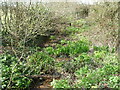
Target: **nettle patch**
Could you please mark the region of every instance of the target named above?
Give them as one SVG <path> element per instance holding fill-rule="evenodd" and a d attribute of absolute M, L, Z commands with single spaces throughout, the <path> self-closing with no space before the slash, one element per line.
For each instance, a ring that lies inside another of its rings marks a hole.
<path fill-rule="evenodd" d="M 102 47 L 95 47 L 93 54 L 85 53 L 87 52 L 82 53 L 73 59 L 68 62 L 63 61 L 63 63 L 59 64 L 59 68 L 60 66 L 63 70 L 63 71 L 73 75 L 74 77 L 74 74 L 76 79 L 71 80 L 73 81 L 71 85 L 71 83 L 70 79 L 65 79 L 55 80 L 50 84 L 54 87 L 58 88 L 62 88 L 64 86 L 61 83 L 61 82 L 70 87 L 71 88 L 118 88 L 120 83 L 119 82 L 120 78 L 119 80 L 118 67 L 118 58 L 116 54 L 112 52 L 110 52 L 108 47 L 104 47 L 104 46 Z M 107 63 L 108 62 L 110 63 Z"/>
<path fill-rule="evenodd" d="M 29 70 L 30 68 L 32 72 L 30 73 L 34 75 L 35 74 L 41 74 L 50 73 L 52 69 L 53 71 L 54 67 L 54 60 L 55 62 L 54 58 L 51 57 L 45 53 L 41 52 L 37 52 L 32 55 L 28 57 L 27 62 L 26 61 L 28 68 L 29 66 Z"/>
<path fill-rule="evenodd" d="M 1 61 L 0 59 L 0 63 L 2 67 L 1 71 L 2 69 L 2 75 L 1 79 L 2 83 L 2 88 L 5 89 L 12 89 L 17 88 L 15 89 L 19 88 L 17 89 L 21 88 L 24 89 L 28 87 L 29 87 L 30 84 L 32 80 L 30 78 L 23 76 L 25 77 L 21 76 L 24 75 L 24 74 L 29 72 L 30 71 L 24 62 L 20 62 L 19 59 L 14 57 L 9 54 L 6 55 L 6 54 L 2 55 L 0 57 Z"/>
<path fill-rule="evenodd" d="M 74 42 L 70 41 L 67 41 L 65 46 L 59 45 L 58 45 L 56 49 L 54 49 L 51 47 L 49 47 L 45 48 L 45 50 L 48 54 L 52 54 L 60 56 L 61 55 L 65 55 L 69 56 L 76 55 L 82 53 L 90 51 L 89 50 L 89 42 L 87 41 L 81 40 L 79 41 Z M 61 43 L 64 44 L 63 40 Z"/>
<path fill-rule="evenodd" d="M 41 52 L 37 52 L 31 55 L 25 60 L 25 59 L 22 61 L 17 58 L 12 56 L 13 55 L 8 54 L 4 54 L 0 56 L 1 60 L 0 63 L 2 67 L 2 78 L 1 76 L 2 84 L 2 88 L 4 89 L 8 88 L 6 89 L 20 89 L 18 88 L 24 89 L 28 88 L 32 81 L 33 81 L 32 79 L 27 76 L 31 75 L 35 75 L 48 74 L 49 72 L 49 75 L 54 68 L 54 59 L 48 55 L 45 54 Z"/>
<path fill-rule="evenodd" d="M 84 42 L 71 43 L 71 41 L 67 46 L 61 47 L 56 49 L 55 52 L 56 55 L 74 55 L 79 53 L 86 52 L 89 50 L 89 46 L 84 44 Z"/>

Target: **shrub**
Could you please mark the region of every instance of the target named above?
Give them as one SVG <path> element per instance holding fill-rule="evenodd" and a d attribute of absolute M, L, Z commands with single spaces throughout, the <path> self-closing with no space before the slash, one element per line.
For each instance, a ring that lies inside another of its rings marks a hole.
<path fill-rule="evenodd" d="M 95 31 L 98 31 L 95 29 L 99 29 L 100 33 L 102 31 L 105 36 L 104 41 L 106 38 L 107 43 L 112 47 L 114 47 L 118 44 L 116 43 L 118 40 L 118 27 L 119 29 L 118 20 L 118 15 L 119 11 L 118 2 L 101 2 L 101 3 L 93 5 L 90 6 L 90 10 L 88 18 L 87 17 L 88 22 L 94 23 L 93 26 Z"/>
<path fill-rule="evenodd" d="M 84 18 L 88 17 L 89 11 L 89 5 L 81 4 L 76 8 L 75 13 L 78 19 L 80 18 Z"/>
<path fill-rule="evenodd" d="M 15 50 L 11 52 L 15 53 L 15 51 L 17 55 L 20 55 L 22 50 L 24 50 L 26 45 L 30 45 L 27 43 L 34 43 L 33 40 L 34 42 L 37 37 L 37 39 L 39 38 L 39 43 L 44 43 L 40 40 L 43 39 L 42 36 L 48 36 L 52 33 L 53 33 L 55 25 L 51 22 L 53 16 L 51 12 L 44 7 L 43 4 L 38 3 L 34 4 L 27 5 L 23 3 L 18 2 L 14 3 L 9 3 L 5 2 L 1 4 L 1 12 L 0 16 L 2 27 L 1 29 L 2 33 L 2 38 L 3 42 L 2 42 L 4 46 L 8 46 L 14 48 L 10 50 Z M 42 37 L 38 37 L 39 36 L 40 36 Z M 30 42 L 31 41 L 33 42 Z M 35 47 L 35 44 L 34 45 Z"/>

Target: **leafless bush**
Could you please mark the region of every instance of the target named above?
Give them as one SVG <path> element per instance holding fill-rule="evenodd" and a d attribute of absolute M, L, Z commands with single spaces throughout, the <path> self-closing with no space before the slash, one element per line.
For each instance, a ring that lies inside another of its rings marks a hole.
<path fill-rule="evenodd" d="M 118 25 L 119 27 L 118 22 L 118 3 L 116 2 L 103 2 L 105 3 L 101 3 L 94 5 L 91 6 L 90 9 L 89 17 L 87 19 L 89 22 L 94 23 L 95 27 L 97 24 L 97 28 L 102 30 L 106 35 L 106 38 L 110 40 L 113 45 L 111 46 L 117 46 L 114 44 L 116 44 L 118 37 Z M 113 43 L 114 42 L 116 43 Z"/>
<path fill-rule="evenodd" d="M 89 5 L 80 4 L 77 8 L 76 7 L 75 13 L 78 19 L 79 18 L 84 18 L 88 16 L 89 12 Z"/>
<path fill-rule="evenodd" d="M 21 49 L 19 48 L 25 48 L 27 42 L 31 41 L 29 40 L 33 40 L 38 36 L 48 36 L 53 32 L 55 28 L 55 24 L 52 22 L 51 21 L 54 17 L 52 13 L 43 6 L 43 4 L 39 3 L 27 5 L 23 3 L 17 3 L 19 2 L 13 3 L 9 3 L 5 2 L 1 4 L 1 10 L 0 8 L 1 13 L 0 16 L 2 27 L 2 42 L 3 46 L 7 46 L 11 47 L 14 52 L 18 53 L 19 49 L 21 53 Z M 41 41 L 40 43 L 42 43 Z"/>

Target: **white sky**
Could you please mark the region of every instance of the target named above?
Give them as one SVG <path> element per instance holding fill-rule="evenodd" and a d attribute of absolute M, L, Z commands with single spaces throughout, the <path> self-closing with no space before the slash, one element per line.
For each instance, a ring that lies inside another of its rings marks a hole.
<path fill-rule="evenodd" d="M 109 2 L 114 1 L 112 2 L 120 1 L 120 0 L 31 0 L 33 2 L 37 2 L 35 1 L 41 2 L 39 1 L 46 2 L 67 2 L 65 1 L 70 2 L 80 2 L 88 4 L 88 3 L 91 4 L 94 2 L 107 1 Z M 0 2 L 6 1 L 10 1 L 11 3 L 11 1 L 16 2 L 16 1 L 25 2 L 29 2 L 30 0 L 0 0 Z"/>
<path fill-rule="evenodd" d="M 46 2 L 66 2 L 64 1 L 71 2 L 82 2 L 80 1 L 85 2 L 92 2 L 96 0 L 31 0 L 33 2 L 39 1 Z M 29 2 L 30 0 L 0 0 L 1 1 L 15 1 L 13 2 L 17 1 L 21 1 L 22 3 L 22 1 Z"/>

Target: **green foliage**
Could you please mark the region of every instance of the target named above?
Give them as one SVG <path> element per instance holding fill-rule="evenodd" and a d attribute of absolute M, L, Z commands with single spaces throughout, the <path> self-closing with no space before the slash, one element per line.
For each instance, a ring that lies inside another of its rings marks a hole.
<path fill-rule="evenodd" d="M 41 52 L 37 52 L 27 58 L 27 66 L 33 71 L 30 73 L 35 74 L 48 73 L 49 71 L 49 74 L 51 70 L 54 69 L 54 59 L 48 55 L 46 55 L 46 53 Z"/>
<path fill-rule="evenodd" d="M 68 62 L 63 61 L 63 63 L 61 63 L 61 66 L 66 72 L 73 73 L 77 70 L 81 68 L 86 65 L 89 65 L 94 64 L 91 57 L 85 53 L 82 53 L 82 54 L 77 57 L 76 56 L 73 60 L 69 60 Z"/>
<path fill-rule="evenodd" d="M 89 43 L 85 41 L 81 40 L 80 41 L 74 42 L 70 42 L 68 41 L 66 46 L 62 46 L 56 49 L 54 52 L 56 55 L 76 55 L 80 53 L 87 52 L 89 49 Z"/>
<path fill-rule="evenodd" d="M 94 53 L 94 57 L 97 59 L 101 59 L 105 57 L 106 53 L 105 51 L 95 51 Z"/>
<path fill-rule="evenodd" d="M 119 88 L 120 83 L 119 80 L 120 82 L 120 77 L 118 76 L 111 76 L 109 79 L 108 83 L 109 87 L 118 88 Z"/>
<path fill-rule="evenodd" d="M 80 31 L 82 29 L 72 26 L 68 26 L 70 27 L 67 27 L 65 32 L 69 34 L 70 33 L 75 33 Z"/>
<path fill-rule="evenodd" d="M 99 47 L 101 46 L 97 47 L 99 46 L 95 46 L 92 48 L 96 51 L 105 51 L 109 52 L 109 47 L 107 46 L 103 46 Z"/>
<path fill-rule="evenodd" d="M 71 26 L 67 27 L 65 32 L 67 33 L 67 34 L 80 32 L 81 33 L 86 31 L 87 29 L 88 31 L 89 26 L 85 25 L 81 26 L 83 27 L 77 27 Z"/>
<path fill-rule="evenodd" d="M 55 40 L 56 38 L 56 36 L 50 36 L 51 41 L 52 40 Z"/>
<path fill-rule="evenodd" d="M 99 68 L 95 70 L 90 69 L 86 66 L 82 68 L 81 69 L 76 71 L 75 74 L 79 79 L 77 84 L 75 86 L 78 88 L 82 88 L 80 87 L 87 88 L 91 88 L 92 86 L 96 86 L 97 82 L 98 83 L 97 87 L 101 88 L 101 84 L 99 83 L 102 83 L 105 79 L 106 81 L 107 87 L 112 88 L 118 88 L 119 83 L 118 82 L 118 77 L 114 76 L 118 71 L 118 66 L 117 65 L 113 65 L 107 64 L 109 65 L 106 65 L 101 68 Z M 114 80 L 109 80 L 112 79 L 115 78 Z M 113 84 L 114 82 L 114 86 Z"/>
<path fill-rule="evenodd" d="M 53 55 L 55 50 L 54 49 L 53 47 L 46 47 L 45 49 L 44 47 L 44 52 L 50 55 Z"/>
<path fill-rule="evenodd" d="M 2 75 L 1 79 L 2 83 L 2 89 L 8 88 L 6 89 L 11 89 L 15 88 L 18 89 L 22 88 L 23 89 L 28 88 L 32 80 L 30 78 L 26 77 L 22 77 L 22 75 L 23 75 L 27 72 L 28 74 L 29 70 L 26 71 L 26 64 L 22 62 L 18 62 L 18 59 L 8 54 L 7 55 L 5 54 L 3 55 L 0 56 L 1 61 L 0 59 L 0 65 L 2 66 L 1 71 L 2 69 Z"/>
<path fill-rule="evenodd" d="M 64 61 L 60 62 L 60 64 L 58 66 L 62 68 L 64 72 L 71 73 L 75 75 L 76 77 L 76 78 L 75 82 L 73 78 L 72 86 L 70 87 L 75 88 L 106 88 L 104 87 L 113 88 L 118 88 L 119 86 L 118 66 L 117 57 L 115 53 L 112 53 L 108 51 L 109 48 L 106 49 L 106 48 L 97 47 L 97 48 L 93 55 L 90 56 L 88 53 L 83 53 L 78 56 L 79 57 L 74 57 L 74 59 L 72 60 L 66 61 L 68 62 Z M 61 88 L 60 84 L 55 84 L 52 84 L 53 86 L 58 85 L 55 87 L 59 86 L 57 87 Z M 56 82 L 57 83 L 57 81 L 60 81 L 58 80 L 56 80 Z"/>
<path fill-rule="evenodd" d="M 88 32 L 91 28 L 90 26 L 98 26 L 97 28 L 99 31 L 100 27 L 105 30 L 100 30 L 107 35 L 111 34 L 114 37 L 116 37 L 117 31 L 117 18 L 116 18 L 118 10 L 116 6 L 116 2 L 113 6 L 111 3 L 106 3 L 92 6 L 88 9 L 85 5 L 80 11 L 79 6 L 77 10 L 76 8 L 76 13 L 79 17 L 80 14 L 85 14 L 81 17 L 84 18 L 88 15 L 90 9 L 89 17 L 85 19 L 81 19 L 75 20 L 71 17 L 58 17 L 60 16 L 55 17 L 54 13 L 52 13 L 45 7 L 41 4 L 37 3 L 38 4 L 33 4 L 26 6 L 25 4 L 16 2 L 14 6 L 10 4 L 6 3 L 2 3 L 1 9 L 0 18 L 2 26 L 1 30 L 2 32 L 3 48 L 9 48 L 4 51 L 5 53 L 0 55 L 0 68 L 2 73 L 2 77 L 0 79 L 2 82 L 2 89 L 27 89 L 30 85 L 33 80 L 26 76 L 32 75 L 51 74 L 58 72 L 63 74 L 63 78 L 59 80 L 53 80 L 51 84 L 54 88 L 106 88 L 104 87 L 113 88 L 118 88 L 120 84 L 119 72 L 118 67 L 118 57 L 115 52 L 114 48 L 111 52 L 109 46 L 93 46 L 93 52 L 90 50 L 91 44 L 88 40 L 82 38 L 81 36 L 79 41 L 69 41 L 62 39 L 67 35 L 73 35 L 78 33 L 82 35 Z M 59 44 L 57 43 L 55 47 L 47 47 L 43 48 L 37 47 L 33 43 L 38 44 L 38 45 L 47 39 L 56 40 L 57 35 L 63 35 L 63 37 Z M 63 79 L 66 74 L 70 77 L 69 78 Z M 58 33 L 55 36 L 51 33 Z M 111 30 L 109 34 L 106 33 Z M 55 30 L 60 30 L 56 32 Z M 34 47 L 30 47 L 30 45 L 33 46 Z M 63 32 L 60 31 L 63 30 Z"/>
<path fill-rule="evenodd" d="M 105 65 L 109 63 L 112 64 L 117 64 L 118 58 L 118 57 L 115 53 L 111 53 L 103 50 L 104 51 L 94 51 L 94 53 L 93 57 L 94 61 L 98 64 Z"/>
<path fill-rule="evenodd" d="M 71 60 L 67 62 L 63 62 L 61 65 L 61 66 L 63 69 L 63 71 L 70 73 L 74 73 L 76 70 L 77 69 L 81 67 L 81 65 L 73 60 Z"/>
<path fill-rule="evenodd" d="M 48 47 L 43 49 L 45 53 L 49 54 L 50 55 L 58 55 L 56 56 L 62 55 L 66 55 L 71 56 L 75 55 L 89 51 L 89 45 L 90 43 L 86 40 L 82 40 L 74 42 L 71 41 L 61 40 L 61 44 L 56 45 L 56 46 L 55 50 L 53 47 Z M 67 44 L 64 46 L 62 46 L 62 44 Z"/>
<path fill-rule="evenodd" d="M 88 25 L 84 19 L 78 19 L 80 20 L 75 20 L 72 24 L 72 26 L 70 26 L 66 27 L 65 33 L 69 34 L 73 33 L 72 34 L 85 32 L 86 31 L 90 29 L 89 23 Z"/>
<path fill-rule="evenodd" d="M 81 62 L 86 62 L 90 63 L 91 59 L 92 60 L 91 56 L 90 56 L 86 53 L 82 53 L 82 54 L 75 58 L 75 60 L 80 62 L 83 63 Z"/>
<path fill-rule="evenodd" d="M 62 67 L 64 71 L 65 70 L 67 72 L 76 72 L 74 71 L 80 68 L 80 67 L 86 64 L 91 64 L 92 62 L 91 57 L 84 52 L 88 52 L 89 48 L 89 44 L 91 44 L 86 40 L 82 40 L 75 42 L 68 41 L 62 40 L 61 39 L 61 44 L 57 45 L 55 49 L 54 49 L 51 47 L 44 48 L 44 52 L 50 55 L 54 55 L 62 57 L 63 56 L 67 57 L 68 56 L 72 57 L 79 56 L 76 58 L 73 59 L 75 60 L 71 60 L 67 62 L 63 61 L 55 63 L 56 67 Z M 62 44 L 67 44 L 64 46 L 60 45 Z"/>
<path fill-rule="evenodd" d="M 74 20 L 73 25 L 75 25 L 78 24 L 76 25 L 80 24 L 78 25 L 86 24 L 86 23 L 85 19 L 80 19 L 75 21 Z"/>
<path fill-rule="evenodd" d="M 53 80 L 51 84 L 53 87 L 54 88 L 70 88 L 70 86 L 68 80 Z"/>
<path fill-rule="evenodd" d="M 29 56 L 25 62 L 25 60 L 23 61 L 19 61 L 19 59 L 14 57 L 14 56 L 9 55 L 11 54 L 5 54 L 0 56 L 1 61 L 0 62 L 2 73 L 2 78 L 1 76 L 2 84 L 2 88 L 5 89 L 5 88 L 10 89 L 17 88 L 15 89 L 19 88 L 17 89 L 21 88 L 24 89 L 29 87 L 29 86 L 32 81 L 31 79 L 23 75 L 34 75 L 39 74 L 39 75 L 43 73 L 51 73 L 51 70 L 54 69 L 54 59 L 47 55 L 44 55 L 46 54 L 41 52 L 37 52 L 35 53 L 34 54 Z"/>
<path fill-rule="evenodd" d="M 67 44 L 68 41 L 65 40 L 61 40 L 60 43 L 63 44 Z"/>
<path fill-rule="evenodd" d="M 77 70 L 76 70 L 75 74 L 78 78 L 82 78 L 84 76 L 88 73 L 90 73 L 90 70 L 88 66 L 86 66 L 81 68 Z"/>

